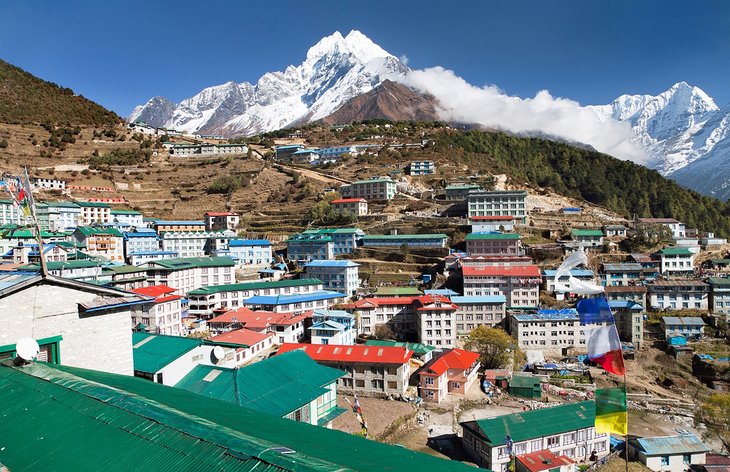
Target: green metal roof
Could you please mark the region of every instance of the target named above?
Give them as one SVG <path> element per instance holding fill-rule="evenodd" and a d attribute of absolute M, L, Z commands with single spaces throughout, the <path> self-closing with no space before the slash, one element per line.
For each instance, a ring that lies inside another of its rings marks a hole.
<path fill-rule="evenodd" d="M 335 382 L 346 373 L 339 370 L 317 364 L 304 351 L 296 350 L 275 356 L 239 369 L 229 369 L 199 365 L 174 386 L 202 395 L 246 407 L 258 411 L 279 416 L 284 416 L 317 399 L 328 391 L 325 387 Z"/>
<path fill-rule="evenodd" d="M 106 203 L 96 202 L 76 202 L 77 205 L 81 207 L 91 207 L 106 208 L 110 208 L 110 205 Z"/>
<path fill-rule="evenodd" d="M 669 255 L 676 255 L 691 256 L 693 253 L 686 248 L 674 247 L 667 247 L 658 251 L 658 254 Z"/>
<path fill-rule="evenodd" d="M 381 178 L 382 179 L 374 179 L 364 180 L 352 182 L 352 185 L 360 184 L 381 183 L 387 182 L 389 183 L 393 183 L 395 186 L 395 182 L 393 181 L 394 180 Z"/>
<path fill-rule="evenodd" d="M 708 279 L 708 283 L 711 285 L 716 286 L 730 286 L 730 278 L 722 277 L 712 277 Z"/>
<path fill-rule="evenodd" d="M 160 260 L 156 260 L 151 263 L 156 267 L 159 267 L 171 270 L 181 270 L 200 267 L 209 267 L 232 266 L 236 265 L 230 257 L 222 257 L 203 257 L 177 258 Z"/>
<path fill-rule="evenodd" d="M 80 260 L 60 261 L 48 261 L 46 264 L 48 270 L 75 269 L 98 267 L 105 265 L 97 261 L 85 259 Z M 40 264 L 29 264 L 19 267 L 20 270 L 36 271 L 40 269 Z"/>
<path fill-rule="evenodd" d="M 278 445 L 254 437 L 246 430 L 234 430 L 209 422 L 197 415 L 186 414 L 134 394 L 91 382 L 75 375 L 82 370 L 63 371 L 40 362 L 20 368 L 0 365 L 0 385 L 4 400 L 0 406 L 0 428 L 3 432 L 1 461 L 9 470 L 138 471 L 210 471 L 214 470 L 263 472 L 293 470 L 335 470 L 336 466 L 299 452 L 285 455 L 270 450 Z M 134 383 L 150 381 L 128 377 Z"/>
<path fill-rule="evenodd" d="M 114 215 L 141 215 L 142 213 L 138 211 L 134 210 L 111 210 L 111 214 Z"/>
<path fill-rule="evenodd" d="M 109 266 L 105 268 L 105 270 L 115 274 L 119 274 L 138 273 L 142 272 L 146 273 L 147 269 L 136 266 L 130 265 L 121 265 L 117 266 Z"/>
<path fill-rule="evenodd" d="M 377 288 L 373 295 L 380 296 L 384 295 L 397 296 L 416 296 L 421 295 L 424 293 L 416 287 L 401 287 L 383 286 Z"/>
<path fill-rule="evenodd" d="M 466 236 L 466 241 L 477 240 L 518 240 L 522 237 L 516 233 L 471 233 Z"/>
<path fill-rule="evenodd" d="M 120 393 L 130 400 L 168 411 L 175 420 L 199 422 L 200 431 L 232 435 L 250 444 L 245 453 L 255 455 L 273 463 L 289 459 L 297 464 L 297 471 L 335 470 L 334 463 L 340 470 L 371 471 L 437 470 L 442 472 L 475 470 L 470 466 L 456 461 L 447 460 L 366 439 L 342 432 L 264 414 L 180 389 L 162 385 L 139 378 L 62 366 L 57 366 L 55 370 L 112 388 L 111 393 Z M 77 456 L 88 457 L 92 454 L 104 452 L 108 461 L 114 460 L 113 464 L 120 464 L 123 458 L 131 455 L 135 461 L 134 470 L 178 471 L 192 469 L 156 461 L 152 464 L 146 462 L 146 456 L 126 447 L 118 451 L 121 456 L 106 453 L 116 442 L 108 442 L 92 428 L 83 439 L 88 437 L 90 441 L 76 441 L 73 435 L 63 435 L 61 443 L 51 443 L 55 449 L 67 443 Z M 59 423 L 52 423 L 56 410 L 46 411 L 51 418 L 45 419 L 45 415 L 32 416 L 12 406 L 14 395 L 0 405 L 0 411 L 14 409 L 24 428 L 28 428 L 33 434 L 25 434 L 22 439 L 33 439 L 28 455 L 35 457 L 32 447 L 38 444 L 37 426 L 57 425 L 60 431 L 67 431 L 74 419 L 59 413 Z M 284 455 L 270 449 L 275 446 L 283 446 L 293 449 L 296 453 Z M 196 449 L 190 454 L 198 460 L 206 459 L 205 455 Z M 41 400 L 47 403 L 52 401 L 48 392 L 44 392 Z M 61 470 L 59 462 L 46 467 L 50 470 Z M 105 470 L 131 470 L 118 465 L 116 469 L 100 467 Z M 98 470 L 97 466 L 86 466 L 83 470 Z M 137 434 L 144 435 L 146 430 L 141 426 Z M 4 462 L 9 453 L 5 451 L 1 456 Z M 199 470 L 213 470 L 203 465 Z M 0 414 L 0 425 L 6 419 Z M 12 463 L 5 464 L 15 471 Z M 67 381 L 68 386 L 74 386 L 73 382 Z M 99 461 L 100 466 L 110 463 Z M 77 445 L 82 449 L 71 448 Z M 213 449 L 213 456 L 218 457 Z"/>
<path fill-rule="evenodd" d="M 371 339 L 367 340 L 365 344 L 369 346 L 382 346 L 403 347 L 409 350 L 412 350 L 416 356 L 421 356 L 435 350 L 435 346 L 431 346 L 419 343 L 400 342 L 396 341 L 388 340 L 377 340 Z"/>
<path fill-rule="evenodd" d="M 445 190 L 462 190 L 477 189 L 481 189 L 481 186 L 477 184 L 451 184 L 447 186 L 446 185 Z"/>
<path fill-rule="evenodd" d="M 571 233 L 573 237 L 603 237 L 604 235 L 602 231 L 597 229 L 572 229 Z"/>
<path fill-rule="evenodd" d="M 313 278 L 306 279 L 284 280 L 269 282 L 249 282 L 202 287 L 189 292 L 188 295 L 203 295 L 210 294 L 233 291 L 260 290 L 288 287 L 295 287 L 311 285 L 318 285 L 323 283 L 319 279 Z"/>
<path fill-rule="evenodd" d="M 86 236 L 95 235 L 109 235 L 122 238 L 123 234 L 115 228 L 109 227 L 95 227 L 81 226 L 76 228 L 76 230 Z"/>
<path fill-rule="evenodd" d="M 471 428 L 475 426 L 493 447 L 505 444 L 505 438 L 509 435 L 513 442 L 517 442 L 579 429 L 593 427 L 595 419 L 595 401 L 585 401 L 583 402 L 565 404 L 550 408 L 545 408 L 495 417 L 490 419 L 486 419 L 463 423 L 467 427 Z"/>
<path fill-rule="evenodd" d="M 377 240 L 388 239 L 392 240 L 405 239 L 445 239 L 449 237 L 445 234 L 438 233 L 436 234 L 408 234 L 386 235 L 369 235 L 363 236 L 362 240 Z"/>
<path fill-rule="evenodd" d="M 134 370 L 149 373 L 153 373 L 157 372 L 184 354 L 203 344 L 202 340 L 196 338 L 192 338 L 164 335 L 158 335 L 140 332 L 132 333 L 133 352 Z"/>
<path fill-rule="evenodd" d="M 318 229 L 311 229 L 303 231 L 301 234 L 321 234 L 325 235 L 334 234 L 355 234 L 362 231 L 361 229 L 357 228 L 320 228 Z"/>

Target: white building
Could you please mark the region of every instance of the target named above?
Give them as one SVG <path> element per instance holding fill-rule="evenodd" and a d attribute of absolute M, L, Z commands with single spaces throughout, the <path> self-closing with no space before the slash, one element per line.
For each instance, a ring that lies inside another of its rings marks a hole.
<path fill-rule="evenodd" d="M 61 179 L 45 178 L 35 177 L 37 178 L 33 178 L 32 187 L 35 188 L 45 189 L 52 190 L 65 190 L 67 182 Z"/>
<path fill-rule="evenodd" d="M 686 228 L 684 223 L 682 223 L 675 219 L 671 218 L 639 218 L 638 222 L 645 225 L 663 225 L 670 229 L 673 238 L 682 238 L 686 236 Z"/>
<path fill-rule="evenodd" d="M 349 260 L 313 260 L 305 264 L 306 277 L 311 278 L 315 278 L 322 281 L 325 289 L 341 292 L 349 296 L 354 295 L 360 284 L 359 277 L 359 264 Z"/>
<path fill-rule="evenodd" d="M 175 295 L 175 289 L 164 285 L 154 285 L 140 288 L 132 289 L 131 292 L 154 298 L 154 304 L 135 307 L 132 312 L 132 326 L 160 334 L 180 336 L 184 334 L 182 319 L 181 300 L 183 297 L 179 295 Z M 145 326 L 141 328 L 140 324 Z"/>
<path fill-rule="evenodd" d="M 90 226 L 95 223 L 99 223 L 103 224 L 111 222 L 111 208 L 107 203 L 87 202 L 76 202 L 81 209 L 81 220 L 83 226 Z"/>
<path fill-rule="evenodd" d="M 521 235 L 515 233 L 471 233 L 466 236 L 466 247 L 468 256 L 481 256 L 485 255 L 502 256 L 517 256 L 522 255 Z"/>
<path fill-rule="evenodd" d="M 227 155 L 246 154 L 249 148 L 244 144 L 219 144 L 203 143 L 201 144 L 170 144 L 166 145 L 171 156 L 182 157 L 210 156 L 217 155 Z"/>
<path fill-rule="evenodd" d="M 273 342 L 277 344 L 300 342 L 305 338 L 305 324 L 311 315 L 311 311 L 298 314 L 290 313 L 281 313 L 262 311 L 253 311 L 246 307 L 241 307 L 213 318 L 207 322 L 214 332 L 229 332 L 241 328 L 262 333 L 270 333 L 274 335 Z"/>
<path fill-rule="evenodd" d="M 498 472 L 505 472 L 509 470 L 512 459 L 510 452 L 516 455 L 540 451 L 547 449 L 557 455 L 564 455 L 576 461 L 586 462 L 594 450 L 599 458 L 608 455 L 610 447 L 610 435 L 603 433 L 596 433 L 594 426 L 595 420 L 595 402 L 591 401 L 575 402 L 548 408 L 543 408 L 486 419 L 462 422 L 463 434 L 462 442 L 465 452 L 475 461 L 478 466 Z M 541 428 L 531 428 L 530 424 L 541 424 Z M 505 441 L 512 440 L 511 452 Z"/>
<path fill-rule="evenodd" d="M 412 161 L 408 166 L 408 171 L 409 175 L 427 175 L 434 174 L 436 167 L 434 161 L 430 160 L 421 160 L 417 161 Z"/>
<path fill-rule="evenodd" d="M 182 258 L 159 260 L 149 262 L 143 266 L 147 269 L 148 281 L 151 285 L 166 285 L 177 289 L 176 294 L 185 295 L 198 287 L 230 284 L 235 281 L 235 265 L 232 259 L 225 257 L 203 257 L 199 258 Z"/>
<path fill-rule="evenodd" d="M 235 231 L 240 221 L 240 217 L 238 214 L 231 212 L 205 212 L 204 217 L 206 230 L 211 231 L 228 230 Z"/>
<path fill-rule="evenodd" d="M 23 224 L 24 219 L 22 215 L 20 207 L 14 205 L 14 202 L 11 200 L 0 200 L 0 224 L 4 225 L 8 225 L 12 224 L 19 225 Z"/>
<path fill-rule="evenodd" d="M 375 178 L 367 180 L 353 182 L 348 185 L 344 185 L 339 188 L 340 195 L 344 198 L 363 198 L 369 201 L 376 200 L 390 200 L 394 198 L 396 194 L 396 182 L 389 178 Z"/>
<path fill-rule="evenodd" d="M 159 250 L 160 246 L 158 234 L 153 230 L 146 228 L 138 228 L 132 231 L 127 231 L 123 233 L 124 249 L 124 255 L 126 260 L 131 263 L 132 254 L 147 253 Z"/>
<path fill-rule="evenodd" d="M 688 275 L 694 273 L 694 259 L 695 255 L 688 248 L 672 247 L 665 247 L 656 253 L 660 260 L 660 272 L 665 275 Z"/>
<path fill-rule="evenodd" d="M 21 338 L 34 338 L 42 348 L 38 360 L 112 373 L 131 375 L 133 371 L 132 344 L 130 334 L 131 308 L 137 305 L 148 305 L 153 301 L 147 297 L 54 276 L 43 277 L 39 275 L 23 273 L 9 273 L 0 277 L 0 324 L 4 327 L 0 331 L 0 358 L 15 357 L 15 345 Z"/>
<path fill-rule="evenodd" d="M 82 208 L 76 202 L 47 202 L 36 204 L 38 220 L 42 230 L 49 231 L 72 231 L 77 227 L 83 224 Z"/>
<path fill-rule="evenodd" d="M 458 306 L 445 297 L 436 295 L 425 295 L 415 300 L 413 306 L 417 331 L 419 335 L 419 339 L 422 344 L 439 348 L 452 348 L 456 347 L 457 332 L 456 327 L 455 316 Z"/>
<path fill-rule="evenodd" d="M 172 231 L 162 233 L 160 239 L 161 249 L 164 251 L 171 251 L 176 252 L 182 257 L 202 257 L 208 254 L 214 254 L 216 250 L 227 248 L 230 240 L 237 237 L 236 233 L 229 230 L 223 231 Z"/>
<path fill-rule="evenodd" d="M 336 211 L 343 212 L 347 211 L 358 216 L 367 215 L 368 211 L 368 202 L 363 198 L 340 198 L 332 201 L 331 204 L 332 208 Z"/>
<path fill-rule="evenodd" d="M 470 218 L 471 230 L 472 233 L 508 232 L 514 230 L 514 217 L 507 215 L 500 215 L 498 216 L 475 216 Z"/>
<path fill-rule="evenodd" d="M 523 350 L 538 350 L 556 355 L 564 354 L 564 350 L 573 349 L 582 352 L 586 352 L 585 328 L 581 326 L 578 314 L 575 309 L 563 309 L 559 310 L 538 310 L 532 313 L 512 314 L 509 318 L 509 331 L 516 340 L 519 347 Z"/>
<path fill-rule="evenodd" d="M 324 344 L 353 345 L 357 336 L 357 332 L 354 315 L 342 310 L 314 310 L 312 317 L 312 325 L 308 329 L 310 334 L 311 344 Z"/>
<path fill-rule="evenodd" d="M 632 459 L 642 463 L 654 472 L 684 472 L 688 470 L 695 470 L 695 466 L 700 466 L 706 463 L 706 453 L 711 451 L 694 435 L 689 433 L 684 435 L 657 437 L 633 438 L 629 440 L 629 454 Z"/>
<path fill-rule="evenodd" d="M 73 233 L 73 238 L 78 245 L 85 247 L 84 252 L 91 256 L 101 257 L 108 261 L 115 262 L 124 262 L 124 238 L 122 233 L 113 228 L 101 227 L 95 226 L 91 227 L 87 226 L 76 227 L 76 229 Z"/>
<path fill-rule="evenodd" d="M 525 200 L 528 194 L 526 190 L 518 190 L 516 191 L 472 191 L 468 193 L 468 215 L 470 219 L 476 216 L 513 216 L 516 223 L 525 224 L 527 216 Z"/>
<path fill-rule="evenodd" d="M 466 266 L 462 268 L 464 296 L 503 295 L 506 299 L 507 307 L 537 307 L 539 303 L 539 289 L 541 282 L 541 276 L 539 268 L 533 265 L 523 266 Z"/>
<path fill-rule="evenodd" d="M 244 300 L 243 304 L 254 310 L 272 311 L 278 313 L 291 313 L 298 314 L 317 309 L 327 309 L 343 301 L 346 296 L 339 292 L 323 290 L 306 294 L 276 295 L 258 295 Z"/>
<path fill-rule="evenodd" d="M 141 266 L 149 262 L 168 259 L 175 259 L 179 257 L 179 253 L 172 251 L 167 251 L 156 250 L 152 251 L 143 251 L 132 253 L 127 258 L 128 263 L 135 266 Z"/>
<path fill-rule="evenodd" d="M 228 244 L 228 255 L 240 266 L 268 266 L 273 263 L 272 247 L 270 241 L 266 240 L 253 240 L 231 239 Z"/>
<path fill-rule="evenodd" d="M 140 228 L 144 226 L 143 221 L 143 216 L 141 212 L 133 210 L 111 210 L 110 214 L 112 223 L 119 223 L 126 224 L 132 227 L 136 228 Z"/>
<path fill-rule="evenodd" d="M 500 324 L 505 317 L 506 298 L 502 295 L 493 295 L 489 296 L 451 296 L 451 301 L 457 305 L 458 309 L 455 314 L 456 328 L 457 337 L 465 337 L 474 329 L 481 326 L 493 327 Z"/>

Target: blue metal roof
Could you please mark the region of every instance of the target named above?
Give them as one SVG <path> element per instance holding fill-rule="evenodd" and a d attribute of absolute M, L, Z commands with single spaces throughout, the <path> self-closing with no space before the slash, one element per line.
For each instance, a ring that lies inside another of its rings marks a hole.
<path fill-rule="evenodd" d="M 429 295 L 437 295 L 449 297 L 457 296 L 460 294 L 450 289 L 429 289 L 431 290 L 426 290 L 425 289 L 424 294 Z"/>
<path fill-rule="evenodd" d="M 468 304 L 491 303 L 506 303 L 506 297 L 503 295 L 492 295 L 490 296 L 452 296 L 451 301 L 456 304 Z"/>
<path fill-rule="evenodd" d="M 573 308 L 568 309 L 552 310 L 538 310 L 537 312 L 524 314 L 518 314 L 512 316 L 519 321 L 555 321 L 578 320 L 579 316 L 577 310 Z"/>
<path fill-rule="evenodd" d="M 38 272 L 11 272 L 6 274 L 0 275 L 0 290 L 4 290 L 26 281 L 33 278 L 38 277 Z"/>
<path fill-rule="evenodd" d="M 350 260 L 314 260 L 305 264 L 305 267 L 340 267 L 344 268 L 351 267 L 358 267 L 358 264 Z"/>
<path fill-rule="evenodd" d="M 233 247 L 264 246 L 271 246 L 271 242 L 265 239 L 250 240 L 246 239 L 247 240 L 241 239 L 232 239 L 229 243 L 229 247 Z"/>
<path fill-rule="evenodd" d="M 308 302 L 333 299 L 346 297 L 346 295 L 338 292 L 323 290 L 304 294 L 277 295 L 271 296 L 259 295 L 248 298 L 242 302 L 246 305 L 284 305 L 296 303 L 304 303 Z"/>
<path fill-rule="evenodd" d="M 158 236 L 156 232 L 152 231 L 153 232 L 125 232 L 123 236 L 127 239 L 134 238 L 157 238 Z"/>
<path fill-rule="evenodd" d="M 645 308 L 641 305 L 631 300 L 610 300 L 608 301 L 610 308 L 621 308 L 635 310 L 642 310 Z"/>
<path fill-rule="evenodd" d="M 159 255 L 174 255 L 179 254 L 175 251 L 165 251 L 159 250 L 161 251 L 144 251 L 134 252 L 129 255 L 136 256 L 143 256 L 148 255 L 146 256 Z"/>
<path fill-rule="evenodd" d="M 691 434 L 684 434 L 686 435 L 657 437 L 637 438 L 636 441 L 641 449 L 649 456 L 660 455 L 669 455 L 695 453 L 708 452 L 709 450 L 695 435 Z"/>
<path fill-rule="evenodd" d="M 593 271 L 586 269 L 571 269 L 569 273 L 575 277 L 595 277 Z M 547 277 L 555 277 L 557 270 L 551 269 L 543 270 L 543 275 Z"/>

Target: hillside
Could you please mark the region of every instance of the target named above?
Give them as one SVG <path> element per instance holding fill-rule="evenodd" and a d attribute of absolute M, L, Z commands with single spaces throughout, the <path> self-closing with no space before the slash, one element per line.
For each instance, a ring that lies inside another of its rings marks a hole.
<path fill-rule="evenodd" d="M 78 126 L 112 126 L 123 121 L 118 115 L 83 97 L 75 94 L 72 90 L 38 78 L 23 70 L 4 61 L 0 60 L 0 123 L 11 124 L 33 124 L 46 123 Z"/>

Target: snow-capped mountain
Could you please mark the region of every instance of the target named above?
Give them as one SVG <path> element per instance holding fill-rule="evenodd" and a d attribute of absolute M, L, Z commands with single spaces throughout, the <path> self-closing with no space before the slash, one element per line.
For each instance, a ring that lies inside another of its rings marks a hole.
<path fill-rule="evenodd" d="M 405 74 L 409 69 L 396 58 L 384 50 L 358 31 L 351 31 L 345 38 L 338 32 L 321 40 L 308 51 L 305 61 L 300 66 L 289 66 L 282 72 L 265 73 L 255 84 L 230 82 L 205 89 L 196 95 L 177 104 L 173 104 L 161 97 L 156 97 L 135 109 L 129 117 L 128 121 L 144 121 L 151 125 L 209 134 L 236 135 L 248 135 L 279 129 L 291 124 L 321 119 L 329 115 L 349 100 L 371 90 L 386 79 Z"/>
<path fill-rule="evenodd" d="M 713 99 L 700 89 L 683 82 L 679 82 L 666 91 L 656 96 L 646 95 L 622 95 L 610 104 L 592 107 L 600 116 L 630 123 L 635 136 L 635 142 L 647 149 L 651 156 L 648 166 L 654 168 L 664 175 L 700 192 L 726 199 L 730 194 L 730 161 L 726 172 L 721 170 L 725 161 L 730 159 L 730 107 L 719 109 Z"/>

